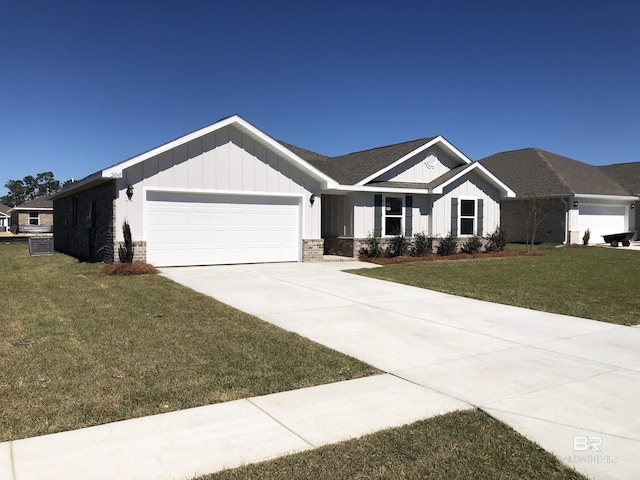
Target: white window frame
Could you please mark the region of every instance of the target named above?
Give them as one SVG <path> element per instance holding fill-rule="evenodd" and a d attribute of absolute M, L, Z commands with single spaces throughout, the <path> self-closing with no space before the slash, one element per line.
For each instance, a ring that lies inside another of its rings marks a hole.
<path fill-rule="evenodd" d="M 471 237 L 477 234 L 478 228 L 478 197 L 458 197 L 458 232 L 460 237 Z M 467 215 L 463 216 L 462 213 L 462 206 L 464 201 L 474 201 L 474 215 L 472 216 Z M 462 223 L 463 219 L 469 219 L 473 219 L 473 226 L 472 233 L 462 233 Z"/>
<path fill-rule="evenodd" d="M 398 236 L 394 234 L 387 233 L 387 218 L 400 218 L 400 233 L 397 235 L 403 235 L 404 233 L 404 227 L 405 219 L 404 221 L 405 209 L 405 196 L 399 195 L 389 195 L 383 197 L 383 204 L 382 227 L 383 232 L 381 236 Z M 400 214 L 387 215 L 387 198 L 394 198 L 400 199 L 401 205 Z"/>

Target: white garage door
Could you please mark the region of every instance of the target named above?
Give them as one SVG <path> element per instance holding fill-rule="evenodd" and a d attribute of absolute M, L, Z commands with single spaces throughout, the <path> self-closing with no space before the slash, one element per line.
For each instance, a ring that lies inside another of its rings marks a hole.
<path fill-rule="evenodd" d="M 604 243 L 602 235 L 624 232 L 628 230 L 628 221 L 626 217 L 627 208 L 623 205 L 609 205 L 579 204 L 579 211 L 580 242 L 581 241 L 585 231 L 589 229 L 591 233 L 590 238 L 590 244 Z"/>
<path fill-rule="evenodd" d="M 227 194 L 200 194 L 176 192 L 147 191 L 145 218 L 148 262 L 157 266 L 203 265 L 298 261 L 301 246 L 300 223 L 300 200 L 296 197 L 282 197 Z"/>

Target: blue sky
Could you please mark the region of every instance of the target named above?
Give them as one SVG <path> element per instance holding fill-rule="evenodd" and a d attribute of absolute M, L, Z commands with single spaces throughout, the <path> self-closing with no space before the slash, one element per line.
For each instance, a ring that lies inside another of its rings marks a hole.
<path fill-rule="evenodd" d="M 634 1 L 377 1 L 184 1 L 180 2 L 3 0 L 0 4 L 0 183 L 51 170 L 59 180 L 77 179 L 235 113 L 274 137 L 331 156 L 438 134 L 443 135 L 474 161 L 496 152 L 534 146 L 594 164 L 640 161 L 640 2 Z"/>

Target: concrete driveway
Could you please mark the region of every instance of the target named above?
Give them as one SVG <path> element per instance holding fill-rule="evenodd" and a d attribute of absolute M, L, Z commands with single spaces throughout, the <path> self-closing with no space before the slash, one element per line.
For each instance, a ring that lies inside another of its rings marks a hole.
<path fill-rule="evenodd" d="M 364 361 L 400 378 L 478 406 L 558 456 L 564 462 L 591 477 L 600 479 L 637 478 L 640 473 L 640 329 L 473 300 L 344 273 L 341 269 L 368 266 L 351 262 L 306 264 L 301 263 L 169 268 L 161 269 L 165 276 L 269 322 Z"/>

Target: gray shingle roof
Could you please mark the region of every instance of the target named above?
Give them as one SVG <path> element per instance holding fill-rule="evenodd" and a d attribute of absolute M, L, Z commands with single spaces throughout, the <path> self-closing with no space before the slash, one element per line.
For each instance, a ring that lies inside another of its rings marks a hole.
<path fill-rule="evenodd" d="M 632 162 L 628 163 L 616 164 L 597 167 L 601 170 L 614 179 L 619 184 L 631 193 L 635 195 L 640 195 L 640 162 Z"/>
<path fill-rule="evenodd" d="M 616 195 L 627 196 L 632 194 L 598 167 L 549 152 L 535 148 L 496 153 L 479 161 L 482 165 L 516 192 L 517 196 L 547 196 L 587 194 L 598 195 Z"/>
<path fill-rule="evenodd" d="M 345 155 L 333 157 L 329 157 L 281 142 L 285 146 L 318 169 L 341 184 L 346 185 L 353 185 L 383 169 L 436 137 L 430 137 L 352 153 Z"/>
<path fill-rule="evenodd" d="M 53 201 L 47 199 L 43 197 L 38 197 L 34 199 L 23 203 L 12 208 L 15 210 L 22 209 L 53 209 Z"/>
<path fill-rule="evenodd" d="M 7 215 L 11 207 L 9 207 L 3 204 L 0 204 L 0 213 Z"/>

